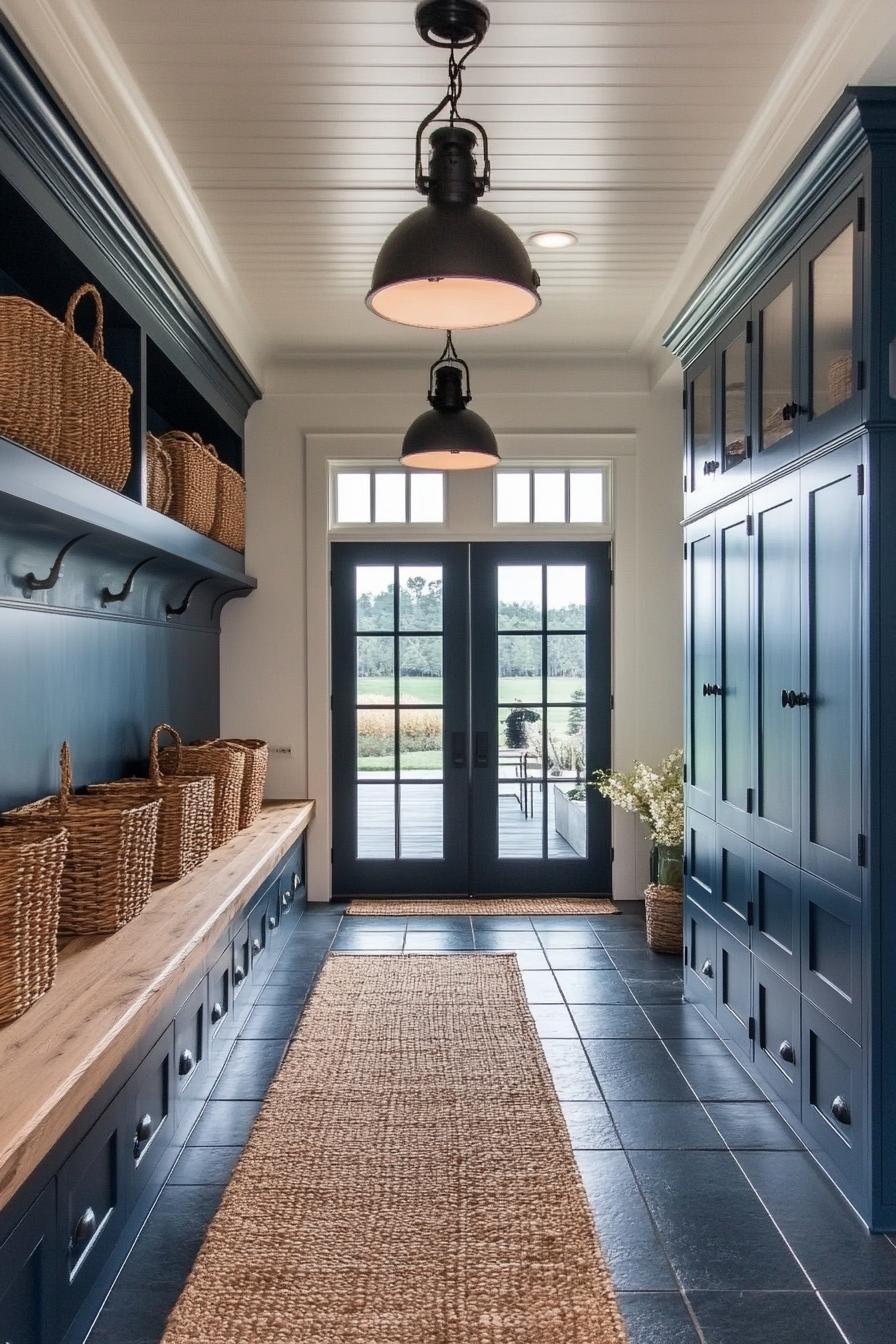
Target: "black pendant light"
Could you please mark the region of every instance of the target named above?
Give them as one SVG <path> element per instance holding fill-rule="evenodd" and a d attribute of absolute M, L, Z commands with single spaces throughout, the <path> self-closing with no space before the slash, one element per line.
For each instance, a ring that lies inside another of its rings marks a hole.
<path fill-rule="evenodd" d="M 431 366 L 428 399 L 432 408 L 418 417 L 408 429 L 403 442 L 401 461 L 404 466 L 442 471 L 478 469 L 495 466 L 500 460 L 496 439 L 489 425 L 482 417 L 467 408 L 471 399 L 469 372 L 466 362 L 459 358 L 453 345 L 452 334 L 448 330 L 445 348 L 437 361 Z"/>
<path fill-rule="evenodd" d="M 489 11 L 479 0 L 422 0 L 416 11 L 416 29 L 428 44 L 450 49 L 448 92 L 420 124 L 416 138 L 416 187 L 429 203 L 402 221 L 385 240 L 378 257 L 366 303 L 372 311 L 389 320 L 416 327 L 461 330 L 505 324 L 529 315 L 539 307 L 538 278 L 523 243 L 505 222 L 492 213 L 477 208 L 478 200 L 491 185 L 487 135 L 481 124 L 458 115 L 465 61 L 481 43 L 489 24 Z M 449 120 L 430 134 L 429 173 L 423 173 L 422 134 L 447 108 Z M 478 134 L 482 142 L 482 173 L 477 175 L 474 153 Z"/>

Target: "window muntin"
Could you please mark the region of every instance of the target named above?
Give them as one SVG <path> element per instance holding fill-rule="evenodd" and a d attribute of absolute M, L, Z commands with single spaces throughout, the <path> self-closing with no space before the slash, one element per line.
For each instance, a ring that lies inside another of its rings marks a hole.
<path fill-rule="evenodd" d="M 573 526 L 601 527 L 609 524 L 609 471 L 606 465 L 587 464 L 582 466 L 556 467 L 547 466 L 539 467 L 502 466 L 495 470 L 494 521 L 497 526 L 527 525 L 540 527 Z"/>
<path fill-rule="evenodd" d="M 442 526 L 445 522 L 445 479 L 443 473 L 431 471 L 416 473 L 400 467 L 388 468 L 336 467 L 332 474 L 332 522 L 337 527 Z"/>

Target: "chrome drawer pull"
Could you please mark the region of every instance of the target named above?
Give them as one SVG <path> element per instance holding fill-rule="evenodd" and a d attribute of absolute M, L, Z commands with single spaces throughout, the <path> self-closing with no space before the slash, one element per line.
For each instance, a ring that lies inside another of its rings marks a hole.
<path fill-rule="evenodd" d="M 178 1068 L 180 1076 L 184 1076 L 190 1073 L 193 1069 L 195 1065 L 195 1060 L 193 1054 L 189 1049 L 185 1049 L 180 1056 Z"/>
<path fill-rule="evenodd" d="M 72 1237 L 72 1249 L 77 1249 L 88 1243 L 96 1233 L 97 1227 L 97 1218 L 92 1208 L 88 1207 L 77 1222 Z"/>
<path fill-rule="evenodd" d="M 708 978 L 712 978 L 713 974 L 713 969 L 711 961 L 707 958 L 704 962 L 701 968 L 701 973 Z"/>
<path fill-rule="evenodd" d="M 837 1095 L 831 1105 L 831 1112 L 835 1119 L 840 1123 L 846 1125 L 851 1124 L 851 1115 L 848 1103 L 844 1097 Z"/>
<path fill-rule="evenodd" d="M 796 1060 L 795 1050 L 791 1042 L 785 1039 L 780 1044 L 778 1048 L 779 1055 L 786 1063 L 795 1064 Z"/>
<path fill-rule="evenodd" d="M 276 928 L 277 922 L 276 914 L 272 913 L 268 917 L 268 927 L 272 930 Z"/>
<path fill-rule="evenodd" d="M 245 970 L 240 965 L 234 969 L 234 981 L 236 985 L 241 984 L 245 978 Z"/>
<path fill-rule="evenodd" d="M 223 1008 L 221 1002 L 214 1002 L 211 1013 L 211 1019 L 212 1023 L 216 1023 L 220 1021 L 223 1016 Z"/>
<path fill-rule="evenodd" d="M 255 938 L 252 942 L 252 949 L 253 953 L 257 954 L 261 951 L 262 945 L 259 938 Z"/>

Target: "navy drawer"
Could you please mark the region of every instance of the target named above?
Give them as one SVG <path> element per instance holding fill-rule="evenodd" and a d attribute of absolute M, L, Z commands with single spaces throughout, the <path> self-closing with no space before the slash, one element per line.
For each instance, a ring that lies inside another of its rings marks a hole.
<path fill-rule="evenodd" d="M 799 1118 L 801 1111 L 801 1061 L 802 1055 L 800 997 L 795 988 L 754 957 L 753 962 L 755 1037 L 754 1060 L 757 1072 L 794 1116 Z"/>
<path fill-rule="evenodd" d="M 844 1175 L 850 1183 L 859 1179 L 862 1167 L 865 1121 L 864 1104 L 863 1054 L 861 1048 L 804 998 L 802 1004 L 802 1123 L 820 1149 Z"/>
<path fill-rule="evenodd" d="M 174 1119 L 174 1028 L 172 1023 L 166 1030 L 133 1074 L 125 1089 L 124 1110 L 124 1137 L 127 1144 L 128 1184 L 128 1207 L 132 1208 L 172 1139 Z"/>
<path fill-rule="evenodd" d="M 862 963 L 861 902 L 815 877 L 804 872 L 802 879 L 802 992 L 856 1041 L 862 1041 L 862 1008 L 861 989 Z"/>
<path fill-rule="evenodd" d="M 720 928 L 717 933 L 716 1000 L 716 1012 L 720 1033 L 729 1046 L 748 1058 L 752 1055 L 752 992 L 751 955 L 749 949 L 725 931 Z"/>
<path fill-rule="evenodd" d="M 210 1050 L 213 1055 L 217 1053 L 217 1042 L 226 1040 L 230 1035 L 233 1018 L 232 1009 L 233 983 L 233 946 L 229 944 L 209 973 L 209 1036 Z"/>
<path fill-rule="evenodd" d="M 180 1009 L 175 1020 L 174 1031 L 174 1049 L 175 1083 L 177 1095 L 201 1095 L 208 1073 L 208 982 L 204 977 Z"/>
<path fill-rule="evenodd" d="M 50 1344 L 54 1334 L 53 1305 L 55 1295 L 53 1291 L 55 1236 L 55 1186 L 51 1181 L 0 1247 L 0 1339 L 9 1344 Z"/>
<path fill-rule="evenodd" d="M 746 944 L 750 942 L 750 921 L 752 893 L 752 846 L 747 840 L 721 827 L 718 830 L 717 872 L 717 898 L 713 912 L 722 927 Z"/>
<path fill-rule="evenodd" d="M 753 846 L 753 913 L 752 948 L 770 966 L 798 989 L 800 984 L 800 870 L 782 859 Z"/>
<path fill-rule="evenodd" d="M 126 1214 L 127 1165 L 131 1160 L 128 1144 L 133 1140 L 120 1096 L 103 1113 L 61 1168 L 57 1177 L 57 1328 L 62 1333 L 100 1273 L 124 1225 Z"/>
<path fill-rule="evenodd" d="M 268 899 L 266 895 L 255 904 L 248 917 L 249 935 L 250 965 L 254 979 L 266 974 L 268 931 L 267 917 L 268 913 Z"/>
<path fill-rule="evenodd" d="M 232 1010 L 235 1021 L 246 1013 L 249 998 L 248 988 L 251 965 L 249 929 L 249 924 L 247 919 L 239 927 L 233 941 L 232 948 Z"/>
<path fill-rule="evenodd" d="M 717 925 L 707 914 L 691 901 L 685 900 L 685 996 L 689 1001 L 701 1005 L 715 1015 L 716 1009 L 716 979 Z"/>

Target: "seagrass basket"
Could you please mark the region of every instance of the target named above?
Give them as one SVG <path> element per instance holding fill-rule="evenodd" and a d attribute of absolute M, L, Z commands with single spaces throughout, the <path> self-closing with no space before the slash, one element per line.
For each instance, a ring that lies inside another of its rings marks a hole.
<path fill-rule="evenodd" d="M 683 895 L 679 888 L 651 883 L 645 890 L 645 911 L 648 945 L 653 951 L 672 954 L 681 954 L 683 945 Z"/>
<path fill-rule="evenodd" d="M 256 739 L 224 739 L 225 744 L 239 750 L 243 759 L 243 768 L 240 807 L 240 829 L 244 828 L 252 824 L 257 818 L 262 806 L 268 763 L 269 748 L 266 742 Z"/>
<path fill-rule="evenodd" d="M 205 445 L 199 435 L 176 431 L 169 431 L 161 436 L 160 442 L 169 455 L 170 465 L 171 497 L 166 512 L 184 525 L 205 535 L 210 535 L 214 522 L 217 497 L 218 461 L 216 454 Z"/>
<path fill-rule="evenodd" d="M 54 458 L 58 450 L 62 415 L 61 404 L 61 382 L 62 354 L 65 332 L 63 324 L 40 306 L 22 297 L 0 295 L 0 435 L 48 457 Z"/>
<path fill-rule="evenodd" d="M 62 871 L 68 843 L 68 831 L 58 826 L 44 837 L 23 836 L 15 827 L 0 827 L 0 1023 L 12 1021 L 26 1011 L 52 985 L 57 965 L 57 936 L 59 920 Z"/>
<path fill-rule="evenodd" d="M 217 473 L 216 502 L 213 522 L 210 536 L 222 544 L 242 553 L 245 548 L 246 487 L 244 479 L 237 471 L 218 460 Z"/>
<path fill-rule="evenodd" d="M 130 424 L 129 420 L 132 389 L 124 377 L 104 359 L 103 308 L 100 293 L 93 285 L 84 284 L 73 294 L 66 309 L 62 350 L 61 387 L 61 419 L 58 449 L 50 454 L 57 462 L 119 492 L 126 482 L 131 466 Z M 75 311 L 82 298 L 90 296 L 95 306 L 95 323 L 92 344 L 88 345 L 74 330 Z"/>
<path fill-rule="evenodd" d="M 159 738 L 164 731 L 173 738 L 175 754 L 181 750 L 181 738 L 174 728 L 166 724 L 158 724 L 150 735 L 148 778 L 132 778 L 89 786 L 88 793 L 106 796 L 113 795 L 139 800 L 160 800 L 153 878 L 155 884 L 176 881 L 204 861 L 211 852 L 214 803 L 214 779 L 211 775 L 189 776 L 180 774 L 177 769 L 170 775 L 163 777 L 159 764 Z"/>
<path fill-rule="evenodd" d="M 172 496 L 172 478 L 170 454 L 160 439 L 151 433 L 147 433 L 145 459 L 146 465 L 147 503 L 150 508 L 161 513 L 168 513 Z"/>
<path fill-rule="evenodd" d="M 61 934 L 113 933 L 144 909 L 151 893 L 154 856 L 160 803 L 127 798 L 81 795 L 73 793 L 69 748 L 65 742 L 60 756 L 61 782 L 58 794 L 3 814 L 5 821 L 22 835 L 41 839 L 65 827 L 70 838 L 62 873 L 59 928 Z"/>
<path fill-rule="evenodd" d="M 239 750 L 220 741 L 165 748 L 159 754 L 160 767 L 164 775 L 211 775 L 214 780 L 214 797 L 212 831 L 212 847 L 216 848 L 235 837 L 240 827 L 240 806 L 244 767 L 243 757 Z"/>

